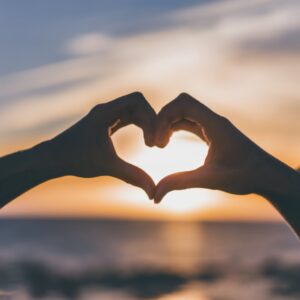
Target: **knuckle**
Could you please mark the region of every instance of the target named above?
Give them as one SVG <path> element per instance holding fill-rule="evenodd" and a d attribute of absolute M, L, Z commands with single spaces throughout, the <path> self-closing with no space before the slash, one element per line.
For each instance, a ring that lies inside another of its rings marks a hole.
<path fill-rule="evenodd" d="M 173 100 L 172 103 L 176 105 L 180 105 L 182 103 L 186 101 L 186 98 L 181 94 Z"/>
<path fill-rule="evenodd" d="M 135 107 L 143 98 L 142 94 L 139 92 L 134 92 L 123 96 L 117 99 L 119 99 L 124 104 L 128 107 Z"/>
<path fill-rule="evenodd" d="M 220 115 L 216 115 L 217 117 L 218 122 L 224 126 L 224 127 L 228 127 L 231 126 L 232 123 L 231 122 L 228 118 L 225 117 Z"/>
<path fill-rule="evenodd" d="M 185 99 L 190 97 L 190 95 L 189 94 L 185 92 L 181 92 L 178 97 L 179 98 Z"/>
<path fill-rule="evenodd" d="M 146 101 L 144 96 L 141 92 L 137 91 L 134 92 L 129 95 L 132 100 L 132 102 L 136 103 L 140 103 L 142 100 L 143 102 Z"/>
<path fill-rule="evenodd" d="M 183 92 L 179 94 L 178 99 L 182 101 L 188 102 L 194 99 L 193 98 L 193 97 L 187 93 L 185 92 Z"/>
<path fill-rule="evenodd" d="M 127 96 L 129 97 L 128 100 L 131 106 L 133 112 L 134 111 L 144 109 L 149 105 L 147 101 L 141 92 L 134 92 Z"/>
<path fill-rule="evenodd" d="M 103 113 L 104 110 L 106 106 L 105 104 L 101 103 L 102 104 L 98 104 L 91 109 L 89 115 L 93 117 L 95 117 L 102 113 Z"/>
<path fill-rule="evenodd" d="M 215 118 L 212 118 L 211 120 L 212 124 L 210 125 L 216 128 L 221 128 L 226 131 L 231 129 L 233 125 L 232 125 L 231 121 L 227 118 L 223 116 L 216 114 L 215 113 Z"/>
<path fill-rule="evenodd" d="M 185 92 L 181 92 L 183 93 L 180 93 L 178 97 L 175 100 L 177 104 L 177 105 L 181 105 L 182 109 L 183 108 L 187 105 L 196 105 L 194 104 L 199 102 L 196 100 L 191 96 L 187 93 Z"/>
<path fill-rule="evenodd" d="M 134 95 L 136 97 L 142 97 L 143 98 L 144 97 L 142 92 L 138 91 L 136 91 L 131 94 Z"/>

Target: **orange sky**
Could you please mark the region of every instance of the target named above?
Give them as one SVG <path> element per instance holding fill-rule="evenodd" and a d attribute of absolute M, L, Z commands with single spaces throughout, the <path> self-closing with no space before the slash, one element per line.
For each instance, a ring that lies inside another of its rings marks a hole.
<path fill-rule="evenodd" d="M 136 90 L 142 91 L 156 111 L 183 91 L 191 94 L 219 113 L 228 117 L 243 131 L 264 148 L 293 167 L 300 165 L 300 141 L 299 136 L 300 90 L 299 86 L 300 70 L 300 55 L 294 45 L 292 33 L 300 29 L 300 20 L 293 16 L 300 6 L 294 1 L 276 4 L 271 1 L 231 1 L 201 5 L 192 8 L 188 7 L 165 13 L 163 17 L 168 26 L 161 25 L 148 30 L 135 32 L 125 35 L 111 36 L 96 27 L 94 31 L 70 37 L 60 47 L 68 58 L 0 76 L 0 99 L 9 99 L 0 104 L 0 155 L 31 146 L 58 133 L 84 115 L 94 105 Z M 82 179 L 78 178 L 61 178 L 44 184 L 23 195 L 2 210 L 1 216 L 23 215 L 48 216 L 87 216 L 148 219 L 217 220 L 278 220 L 279 216 L 266 201 L 255 196 L 234 196 L 215 191 L 197 190 L 174 192 L 167 196 L 161 205 L 155 205 L 138 189 L 113 178 Z M 140 132 L 133 128 L 125 128 L 116 134 L 114 140 L 117 150 L 122 157 L 145 168 L 156 181 L 165 174 L 197 166 L 205 156 L 205 147 L 203 143 L 187 134 L 176 135 L 166 150 L 148 149 L 143 145 Z M 268 8 L 259 12 L 259 8 Z"/>

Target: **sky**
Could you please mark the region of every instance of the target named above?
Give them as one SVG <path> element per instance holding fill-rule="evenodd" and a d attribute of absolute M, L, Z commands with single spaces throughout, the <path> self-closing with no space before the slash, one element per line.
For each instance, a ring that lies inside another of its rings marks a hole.
<path fill-rule="evenodd" d="M 81 118 L 95 105 L 134 91 L 141 91 L 157 111 L 181 92 L 187 92 L 230 120 L 248 136 L 268 151 L 294 168 L 300 165 L 300 141 L 299 137 L 300 91 L 299 83 L 300 73 L 300 3 L 296 0 L 230 0 L 200 1 L 186 0 L 144 1 L 132 0 L 88 1 L 80 0 L 28 1 L 2 0 L 0 6 L 0 155 L 28 148 L 44 140 L 51 138 Z M 280 220 L 279 216 L 267 202 L 254 195 L 244 196 L 233 196 L 221 192 L 196 189 L 170 193 L 160 205 L 154 205 L 141 190 L 110 177 L 87 179 L 65 177 L 48 182 L 26 193 L 1 210 L 1 217 L 14 216 L 64 216 L 191 220 Z M 113 138 L 116 149 L 121 157 L 144 168 L 157 181 L 171 172 L 191 169 L 203 162 L 207 148 L 203 143 L 187 133 L 176 134 L 166 149 L 149 149 L 143 144 L 141 132 L 132 125 L 119 131 Z"/>

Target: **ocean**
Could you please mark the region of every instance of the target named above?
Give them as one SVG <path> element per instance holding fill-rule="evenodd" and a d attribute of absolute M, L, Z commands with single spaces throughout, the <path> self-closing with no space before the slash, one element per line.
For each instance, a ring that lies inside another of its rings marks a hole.
<path fill-rule="evenodd" d="M 296 237 L 284 223 L 237 223 L 149 222 L 132 221 L 57 219 L 0 219 L 0 299 L 26 300 L 31 299 L 53 299 L 62 300 L 66 299 L 91 300 L 97 299 L 114 300 L 142 299 L 161 300 L 268 300 L 285 300 L 300 299 L 300 245 Z"/>

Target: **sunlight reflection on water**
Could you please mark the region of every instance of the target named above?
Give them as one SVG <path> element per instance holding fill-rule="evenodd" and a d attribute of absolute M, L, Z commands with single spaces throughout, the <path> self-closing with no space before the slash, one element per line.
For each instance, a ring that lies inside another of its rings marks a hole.
<path fill-rule="evenodd" d="M 200 225 L 196 223 L 187 223 L 183 224 L 170 222 L 165 224 L 161 229 L 160 234 L 160 239 L 164 246 L 164 250 L 168 259 L 169 265 L 175 270 L 181 272 L 192 272 L 196 271 L 196 267 L 199 253 L 201 253 L 201 248 L 203 244 L 202 237 L 202 230 Z"/>
<path fill-rule="evenodd" d="M 298 242 L 286 226 L 281 224 L 206 223 L 158 222 L 143 222 L 79 220 L 0 220 L 0 289 L 7 300 L 33 300 L 37 299 L 56 300 L 92 300 L 96 299 L 113 300 L 213 300 L 217 299 L 244 300 L 290 300 L 299 299 L 300 291 L 299 287 L 300 261 Z M 289 289 L 289 295 L 279 291 L 279 287 Z"/>

